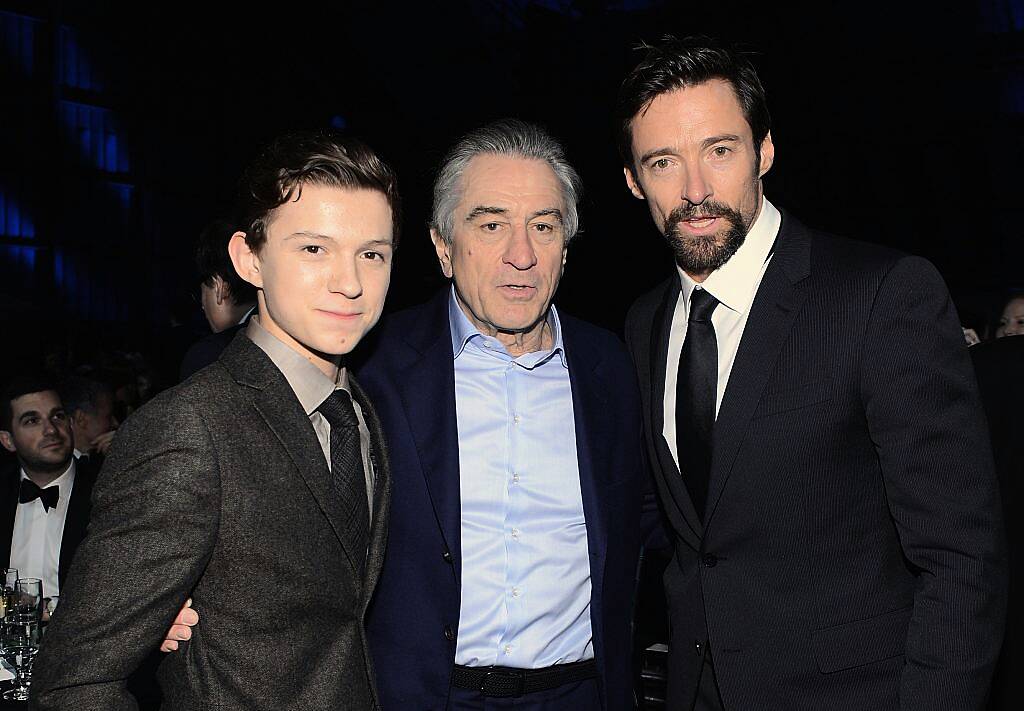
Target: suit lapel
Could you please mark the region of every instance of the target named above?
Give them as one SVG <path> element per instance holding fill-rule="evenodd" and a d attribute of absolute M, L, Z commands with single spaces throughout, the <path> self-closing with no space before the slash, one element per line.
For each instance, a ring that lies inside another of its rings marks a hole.
<path fill-rule="evenodd" d="M 453 561 L 457 577 L 461 580 L 461 522 L 459 454 L 455 397 L 454 360 L 451 342 L 448 308 L 449 290 L 443 290 L 428 307 L 427 314 L 408 335 L 406 340 L 412 351 L 411 361 L 400 377 L 399 390 L 408 425 L 411 431 L 437 521 Z"/>
<path fill-rule="evenodd" d="M 95 472 L 79 460 L 75 463 L 76 468 L 74 482 L 66 514 L 59 555 L 58 576 L 59 585 L 63 590 L 64 583 L 74 555 L 80 543 L 85 536 L 91 509 L 91 496 Z"/>
<path fill-rule="evenodd" d="M 668 364 L 668 347 L 673 317 L 680 290 L 679 279 L 677 274 L 668 282 L 664 296 L 654 316 L 651 340 L 652 401 L 650 406 L 652 415 L 651 435 L 658 460 L 658 466 L 654 468 L 663 475 L 664 483 L 685 523 L 696 538 L 690 541 L 699 547 L 699 540 L 703 534 L 703 526 L 682 478 L 685 474 L 681 474 L 664 437 L 664 403 L 667 369 L 678 364 Z"/>
<path fill-rule="evenodd" d="M 0 567 L 7 568 L 9 565 L 11 552 L 15 518 L 17 511 L 20 480 L 20 470 L 16 462 L 0 478 L 0 527 Z"/>
<path fill-rule="evenodd" d="M 748 428 L 751 416 L 760 398 L 767 380 L 774 367 L 779 352 L 806 297 L 804 279 L 810 274 L 810 238 L 805 229 L 784 212 L 773 260 L 769 265 L 753 302 L 715 425 L 712 464 L 709 486 L 709 494 L 705 525 L 709 526 L 733 467 L 738 450 Z"/>
<path fill-rule="evenodd" d="M 343 514 L 333 491 L 331 475 L 315 432 L 306 414 L 284 376 L 262 350 L 246 337 L 234 338 L 220 358 L 239 384 L 254 388 L 252 399 L 253 406 L 269 427 L 294 464 L 296 471 L 330 524 L 347 556 L 350 565 L 358 578 L 362 578 L 362 564 L 357 564 L 364 556 L 355 554 L 353 543 L 344 536 Z"/>

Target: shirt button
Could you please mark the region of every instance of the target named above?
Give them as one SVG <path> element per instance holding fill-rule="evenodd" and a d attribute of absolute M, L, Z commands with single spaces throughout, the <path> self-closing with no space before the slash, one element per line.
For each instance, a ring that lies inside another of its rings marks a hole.
<path fill-rule="evenodd" d="M 512 587 L 512 596 L 516 598 L 518 598 L 520 594 L 520 593 L 519 589 L 514 587 L 513 589 Z"/>
<path fill-rule="evenodd" d="M 518 528 L 513 528 L 511 531 L 511 537 L 518 540 L 520 532 Z"/>
<path fill-rule="evenodd" d="M 517 484 L 520 480 L 519 474 L 517 473 L 513 473 L 512 481 Z"/>
<path fill-rule="evenodd" d="M 504 654 L 508 655 L 511 654 L 512 649 L 511 645 L 505 645 L 504 648 Z"/>
<path fill-rule="evenodd" d="M 449 550 L 445 550 L 443 554 L 443 559 L 446 563 L 451 564 L 452 562 L 452 556 Z"/>
<path fill-rule="evenodd" d="M 513 419 L 514 423 L 518 425 L 520 422 L 520 416 L 517 414 L 513 416 Z"/>

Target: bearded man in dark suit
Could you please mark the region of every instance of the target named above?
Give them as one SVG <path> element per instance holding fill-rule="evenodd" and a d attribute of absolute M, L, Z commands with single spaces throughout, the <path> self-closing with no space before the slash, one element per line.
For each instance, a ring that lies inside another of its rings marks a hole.
<path fill-rule="evenodd" d="M 189 642 L 163 662 L 159 673 L 167 709 L 373 709 L 377 702 L 363 619 L 380 571 L 388 518 L 390 475 L 382 435 L 373 408 L 346 368 L 344 359 L 379 318 L 388 286 L 398 223 L 398 199 L 393 173 L 369 148 L 351 139 L 316 133 L 290 135 L 271 144 L 249 169 L 241 186 L 245 231 L 235 233 L 229 246 L 235 270 L 258 289 L 258 313 L 215 363 L 184 384 L 162 394 L 130 418 L 119 431 L 95 489 L 93 519 L 36 662 L 33 709 L 133 709 L 136 703 L 125 690 L 125 679 L 160 642 L 180 606 L 190 597 L 205 620 Z"/>
<path fill-rule="evenodd" d="M 636 302 L 627 319 L 627 339 L 640 377 L 648 451 L 674 540 L 674 556 L 664 576 L 671 630 L 667 700 L 669 709 L 974 709 L 982 707 L 1002 635 L 1005 604 L 1005 564 L 996 480 L 975 381 L 953 306 L 938 272 L 923 259 L 813 231 L 763 197 L 761 177 L 771 168 L 775 153 L 762 84 L 746 58 L 706 39 L 666 39 L 653 48 L 623 83 L 618 108 L 626 182 L 635 197 L 644 200 L 675 255 L 675 275 Z"/>

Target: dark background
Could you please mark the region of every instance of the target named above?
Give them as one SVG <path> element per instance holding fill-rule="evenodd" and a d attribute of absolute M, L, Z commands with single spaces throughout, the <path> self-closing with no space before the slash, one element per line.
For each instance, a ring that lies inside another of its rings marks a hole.
<path fill-rule="evenodd" d="M 404 229 L 387 308 L 422 302 L 441 281 L 425 229 L 433 170 L 447 147 L 463 132 L 491 119 L 512 115 L 542 123 L 563 140 L 585 183 L 584 231 L 572 247 L 557 303 L 578 315 L 618 331 L 630 301 L 668 272 L 672 263 L 643 205 L 625 191 L 610 114 L 618 84 L 639 55 L 631 47 L 664 34 L 710 33 L 755 50 L 772 112 L 776 162 L 766 181 L 766 195 L 810 225 L 922 254 L 936 263 L 953 291 L 965 322 L 982 330 L 1008 288 L 1024 286 L 1024 246 L 1018 236 L 1024 212 L 1019 181 L 1024 110 L 1024 0 L 967 0 L 957 3 L 876 2 L 749 5 L 725 2 L 499 0 L 450 2 L 276 3 L 268 9 L 175 3 L 0 2 L 0 304 L 5 360 L 27 365 L 47 357 L 83 362 L 97 349 L 137 350 L 170 373 L 182 347 L 204 329 L 192 264 L 193 243 L 203 224 L 227 211 L 242 167 L 262 141 L 289 129 L 336 126 L 361 135 L 396 167 L 406 204 Z"/>

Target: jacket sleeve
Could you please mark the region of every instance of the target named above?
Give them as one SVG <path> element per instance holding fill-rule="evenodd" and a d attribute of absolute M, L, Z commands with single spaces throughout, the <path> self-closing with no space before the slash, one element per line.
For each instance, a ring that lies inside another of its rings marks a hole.
<path fill-rule="evenodd" d="M 955 310 L 939 274 L 927 261 L 907 256 L 897 261 L 880 283 L 867 327 L 860 369 L 862 394 L 870 435 L 877 451 L 889 505 L 906 559 L 919 576 L 907 638 L 900 690 L 900 709 L 981 709 L 1002 639 L 1006 604 L 1006 562 L 998 493 L 987 432 L 975 381 Z"/>
<path fill-rule="evenodd" d="M 195 585 L 212 553 L 218 526 L 220 506 L 219 474 L 210 436 L 193 403 L 179 396 L 158 398 L 125 422 L 95 485 L 89 530 L 75 557 L 58 608 L 48 628 L 35 663 L 31 708 L 38 710 L 110 711 L 136 709 L 136 701 L 126 689 L 127 678 L 157 646 Z"/>

